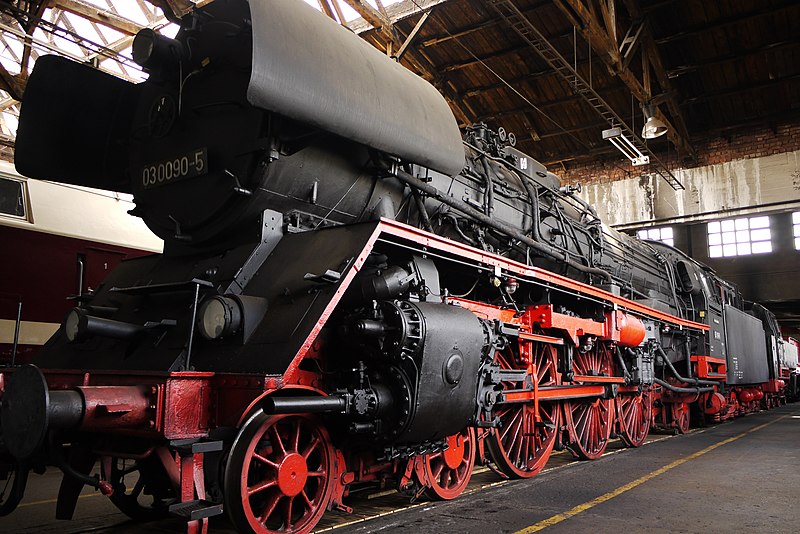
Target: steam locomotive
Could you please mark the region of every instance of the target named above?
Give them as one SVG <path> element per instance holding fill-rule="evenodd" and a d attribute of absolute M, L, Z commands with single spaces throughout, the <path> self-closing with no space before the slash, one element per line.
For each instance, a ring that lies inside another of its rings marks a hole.
<path fill-rule="evenodd" d="M 554 447 L 565 447 L 582 459 L 598 458 L 614 433 L 630 446 L 642 445 L 652 425 L 685 432 L 692 417 L 719 420 L 780 403 L 786 397 L 778 358 L 783 346 L 775 319 L 763 306 L 745 303 L 734 287 L 670 246 L 637 240 L 606 227 L 589 204 L 532 158 L 514 148 L 511 136 L 476 124 L 461 134 L 445 100 L 429 85 L 299 0 L 218 0 L 185 16 L 175 40 L 142 29 L 133 43 L 133 57 L 149 74 L 148 81 L 135 85 L 60 57 L 40 57 L 24 94 L 16 151 L 16 168 L 26 176 L 134 194 L 134 211 L 165 243 L 163 254 L 124 260 L 92 293 L 84 293 L 31 365 L 2 370 L 1 469 L 12 489 L 0 504 L 0 515 L 11 513 L 24 493 L 29 471 L 56 464 L 64 473 L 57 508 L 58 518 L 71 518 L 83 485 L 95 486 L 132 518 L 147 519 L 170 513 L 185 517 L 190 531 L 206 531 L 209 517 L 225 512 L 240 532 L 308 532 L 328 509 L 349 510 L 344 498 L 359 485 L 393 486 L 413 497 L 454 498 L 466 487 L 475 462 L 493 462 L 507 477 L 528 478 L 540 471 Z"/>

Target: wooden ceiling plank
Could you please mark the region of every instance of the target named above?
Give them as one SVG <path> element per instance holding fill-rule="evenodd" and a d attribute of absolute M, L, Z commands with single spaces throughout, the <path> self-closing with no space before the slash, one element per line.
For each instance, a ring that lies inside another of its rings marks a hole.
<path fill-rule="evenodd" d="M 352 8 L 366 21 L 381 32 L 388 41 L 394 41 L 393 26 L 390 20 L 382 15 L 379 11 L 374 8 L 364 0 L 342 0 Z"/>
<path fill-rule="evenodd" d="M 423 49 L 409 47 L 403 59 L 410 65 L 427 80 L 435 86 L 449 104 L 459 126 L 464 127 L 468 126 L 475 122 L 476 113 L 465 99 L 460 97 L 455 88 L 448 79 L 448 74 L 436 68 L 435 64 Z M 447 25 L 440 20 L 442 16 L 429 17 L 433 21 L 446 30 Z M 398 37 L 403 37 L 399 29 L 396 29 Z M 428 14 L 433 13 L 429 9 Z"/>
<path fill-rule="evenodd" d="M 754 48 L 721 56 L 714 57 L 704 60 L 677 66 L 667 70 L 667 76 L 671 79 L 693 72 L 700 70 L 706 67 L 719 65 L 736 61 L 740 61 L 746 58 L 766 53 L 775 52 L 795 47 L 800 46 L 800 41 L 796 40 L 786 40 L 767 44 Z"/>
<path fill-rule="evenodd" d="M 345 25 L 345 19 L 340 3 L 341 0 L 330 0 L 333 8 L 341 25 Z"/>
<path fill-rule="evenodd" d="M 496 18 L 492 18 L 477 23 L 469 27 L 442 33 L 420 42 L 420 46 L 425 48 L 456 39 L 467 36 L 473 33 L 479 32 L 499 24 L 501 22 Z M 551 4 L 551 0 L 544 0 L 528 7 L 522 12 L 527 16 L 532 14 L 538 9 L 544 6 Z"/>
<path fill-rule="evenodd" d="M 84 18 L 90 21 L 101 24 L 120 32 L 129 35 L 134 35 L 144 27 L 137 23 L 107 10 L 101 9 L 94 5 L 82 0 L 55 0 L 52 6 Z"/>
<path fill-rule="evenodd" d="M 382 1 L 380 0 L 375 0 L 375 3 L 378 8 L 379 11 L 382 15 L 385 20 L 389 20 L 390 18 Z"/>
<path fill-rule="evenodd" d="M 618 26 L 616 16 L 616 0 L 600 0 L 600 9 L 606 29 L 613 42 L 618 43 L 618 38 L 617 32 Z"/>
<path fill-rule="evenodd" d="M 338 22 L 331 6 L 329 0 L 318 0 L 318 3 L 321 9 L 327 16 L 333 20 Z"/>
<path fill-rule="evenodd" d="M 407 50 L 411 45 L 421 29 L 428 20 L 430 16 L 431 11 L 423 12 L 423 13 L 416 25 L 405 39 L 396 54 L 396 60 L 400 61 Z"/>
<path fill-rule="evenodd" d="M 680 105 L 686 107 L 714 99 L 755 91 L 768 89 L 786 84 L 788 82 L 795 82 L 800 79 L 800 74 L 792 74 L 767 80 L 763 80 L 744 85 L 737 85 L 736 87 L 714 92 L 708 92 L 701 95 L 683 100 Z"/>
<path fill-rule="evenodd" d="M 124 34 L 129 35 L 134 35 L 144 27 L 133 21 L 123 17 L 111 11 L 102 9 L 94 5 L 82 0 L 55 0 L 51 7 L 76 15 L 85 19 L 92 23 L 100 24 Z"/>
<path fill-rule="evenodd" d="M 197 7 L 198 8 L 209 3 L 214 0 L 200 0 L 195 3 L 189 0 L 146 0 L 161 9 L 165 16 L 169 19 L 181 18 L 186 14 Z"/>
<path fill-rule="evenodd" d="M 545 101 L 537 101 L 536 106 L 540 109 L 544 109 L 561 106 L 561 105 L 576 102 L 582 103 L 584 100 L 581 95 L 572 94 L 566 97 Z M 511 116 L 532 110 L 529 104 L 524 106 L 508 109 L 494 113 L 480 115 L 477 120 L 483 121 L 502 118 L 507 116 Z M 620 89 L 614 87 L 610 87 L 596 91 L 602 96 L 608 96 L 612 95 Z"/>
<path fill-rule="evenodd" d="M 710 24 L 701 24 L 670 35 L 655 39 L 656 44 L 660 45 L 696 36 L 702 34 L 707 34 L 712 31 L 732 25 L 737 25 L 743 22 L 751 21 L 760 17 L 777 14 L 788 9 L 797 8 L 800 4 L 795 0 L 786 0 L 778 5 L 768 5 L 749 12 L 718 20 Z M 761 3 L 756 3 L 756 5 L 764 5 Z"/>

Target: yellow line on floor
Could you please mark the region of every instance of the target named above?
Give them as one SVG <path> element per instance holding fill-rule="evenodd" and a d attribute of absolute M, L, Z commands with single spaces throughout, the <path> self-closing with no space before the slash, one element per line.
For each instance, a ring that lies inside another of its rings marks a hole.
<path fill-rule="evenodd" d="M 386 516 L 424 506 L 434 506 L 436 502 L 423 501 L 393 510 L 362 517 L 361 518 L 324 527 L 313 532 L 319 534 Z M 505 485 L 515 481 L 515 479 L 504 479 L 499 481 L 487 483 L 473 487 L 464 491 L 463 495 L 467 495 L 487 489 Z M 578 465 L 581 461 L 576 460 L 557 466 L 545 467 L 538 476 L 558 470 Z M 647 445 L 673 438 L 673 434 L 647 441 L 644 445 Z M 606 452 L 602 455 L 603 457 L 623 452 L 630 449 L 625 448 Z M 489 471 L 488 467 L 477 467 L 473 472 L 473 474 Z M 553 453 L 552 455 L 569 454 L 565 451 Z M 706 431 L 702 430 L 692 429 L 692 433 Z M 397 493 L 395 489 L 391 493 Z"/>
<path fill-rule="evenodd" d="M 536 532 L 557 524 L 618 496 L 672 469 L 712 451 L 717 448 L 732 442 L 764 428 L 789 416 L 788 414 L 746 431 L 736 436 L 729 438 L 689 455 L 679 459 L 648 474 L 592 500 L 574 507 L 567 511 L 553 516 L 516 532 L 515 534 L 528 534 Z"/>
<path fill-rule="evenodd" d="M 57 503 L 57 499 L 50 499 L 46 500 L 38 501 L 18 504 L 18 508 Z M 77 498 L 85 498 L 98 496 L 102 495 L 101 493 L 97 492 L 98 493 L 82 494 Z"/>

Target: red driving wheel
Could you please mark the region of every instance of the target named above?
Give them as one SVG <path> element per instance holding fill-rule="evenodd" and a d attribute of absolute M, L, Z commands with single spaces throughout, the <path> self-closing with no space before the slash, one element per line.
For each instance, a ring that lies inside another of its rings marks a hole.
<path fill-rule="evenodd" d="M 307 415 L 285 415 L 269 416 L 260 410 L 245 423 L 231 449 L 225 472 L 225 507 L 238 531 L 261 533 L 307 533 L 314 527 L 325 512 L 331 494 L 334 452 L 328 433 L 317 418 Z"/>
<path fill-rule="evenodd" d="M 557 402 L 547 402 L 539 401 L 537 414 L 533 404 L 521 403 L 501 405 L 494 410 L 494 415 L 500 420 L 500 427 L 492 430 L 485 442 L 493 461 L 504 474 L 512 478 L 529 478 L 537 474 L 544 467 L 551 453 L 559 427 L 559 411 Z M 536 367 L 536 378 L 539 387 L 558 385 L 559 380 L 557 369 L 557 352 L 551 344 L 533 344 L 531 351 L 532 362 Z M 498 354 L 496 360 L 502 369 L 524 369 L 528 366 L 521 360 L 517 351 L 507 350 Z M 503 382 L 504 389 L 517 389 L 523 386 L 513 382 Z"/>
<path fill-rule="evenodd" d="M 422 459 L 421 465 L 422 473 L 417 474 L 426 488 L 428 496 L 435 499 L 446 500 L 454 499 L 462 493 L 467 486 L 474 467 L 476 456 L 476 434 L 474 428 L 468 428 L 459 433 L 447 438 L 448 448 L 443 451 L 426 455 Z"/>
<path fill-rule="evenodd" d="M 617 398 L 617 414 L 619 425 L 619 436 L 628 447 L 638 447 L 643 444 L 649 432 L 652 419 L 652 392 L 650 387 L 646 387 L 638 394 L 620 394 Z"/>
<path fill-rule="evenodd" d="M 586 460 L 592 460 L 600 457 L 606 449 L 611 433 L 614 421 L 613 399 L 604 399 L 600 397 L 589 399 L 581 399 L 564 402 L 565 418 L 570 437 L 569 450 L 578 458 Z M 610 346 L 602 345 L 595 345 L 593 349 L 582 353 L 576 352 L 573 358 L 573 370 L 576 375 L 595 376 L 612 376 L 613 365 Z"/>

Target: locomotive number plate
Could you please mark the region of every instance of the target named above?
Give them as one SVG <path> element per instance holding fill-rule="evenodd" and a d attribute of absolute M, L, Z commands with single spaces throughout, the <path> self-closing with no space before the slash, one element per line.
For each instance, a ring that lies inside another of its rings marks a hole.
<path fill-rule="evenodd" d="M 173 158 L 146 165 L 141 170 L 140 176 L 144 189 L 150 189 L 181 180 L 202 175 L 208 173 L 208 163 L 207 148 L 203 147 Z"/>

